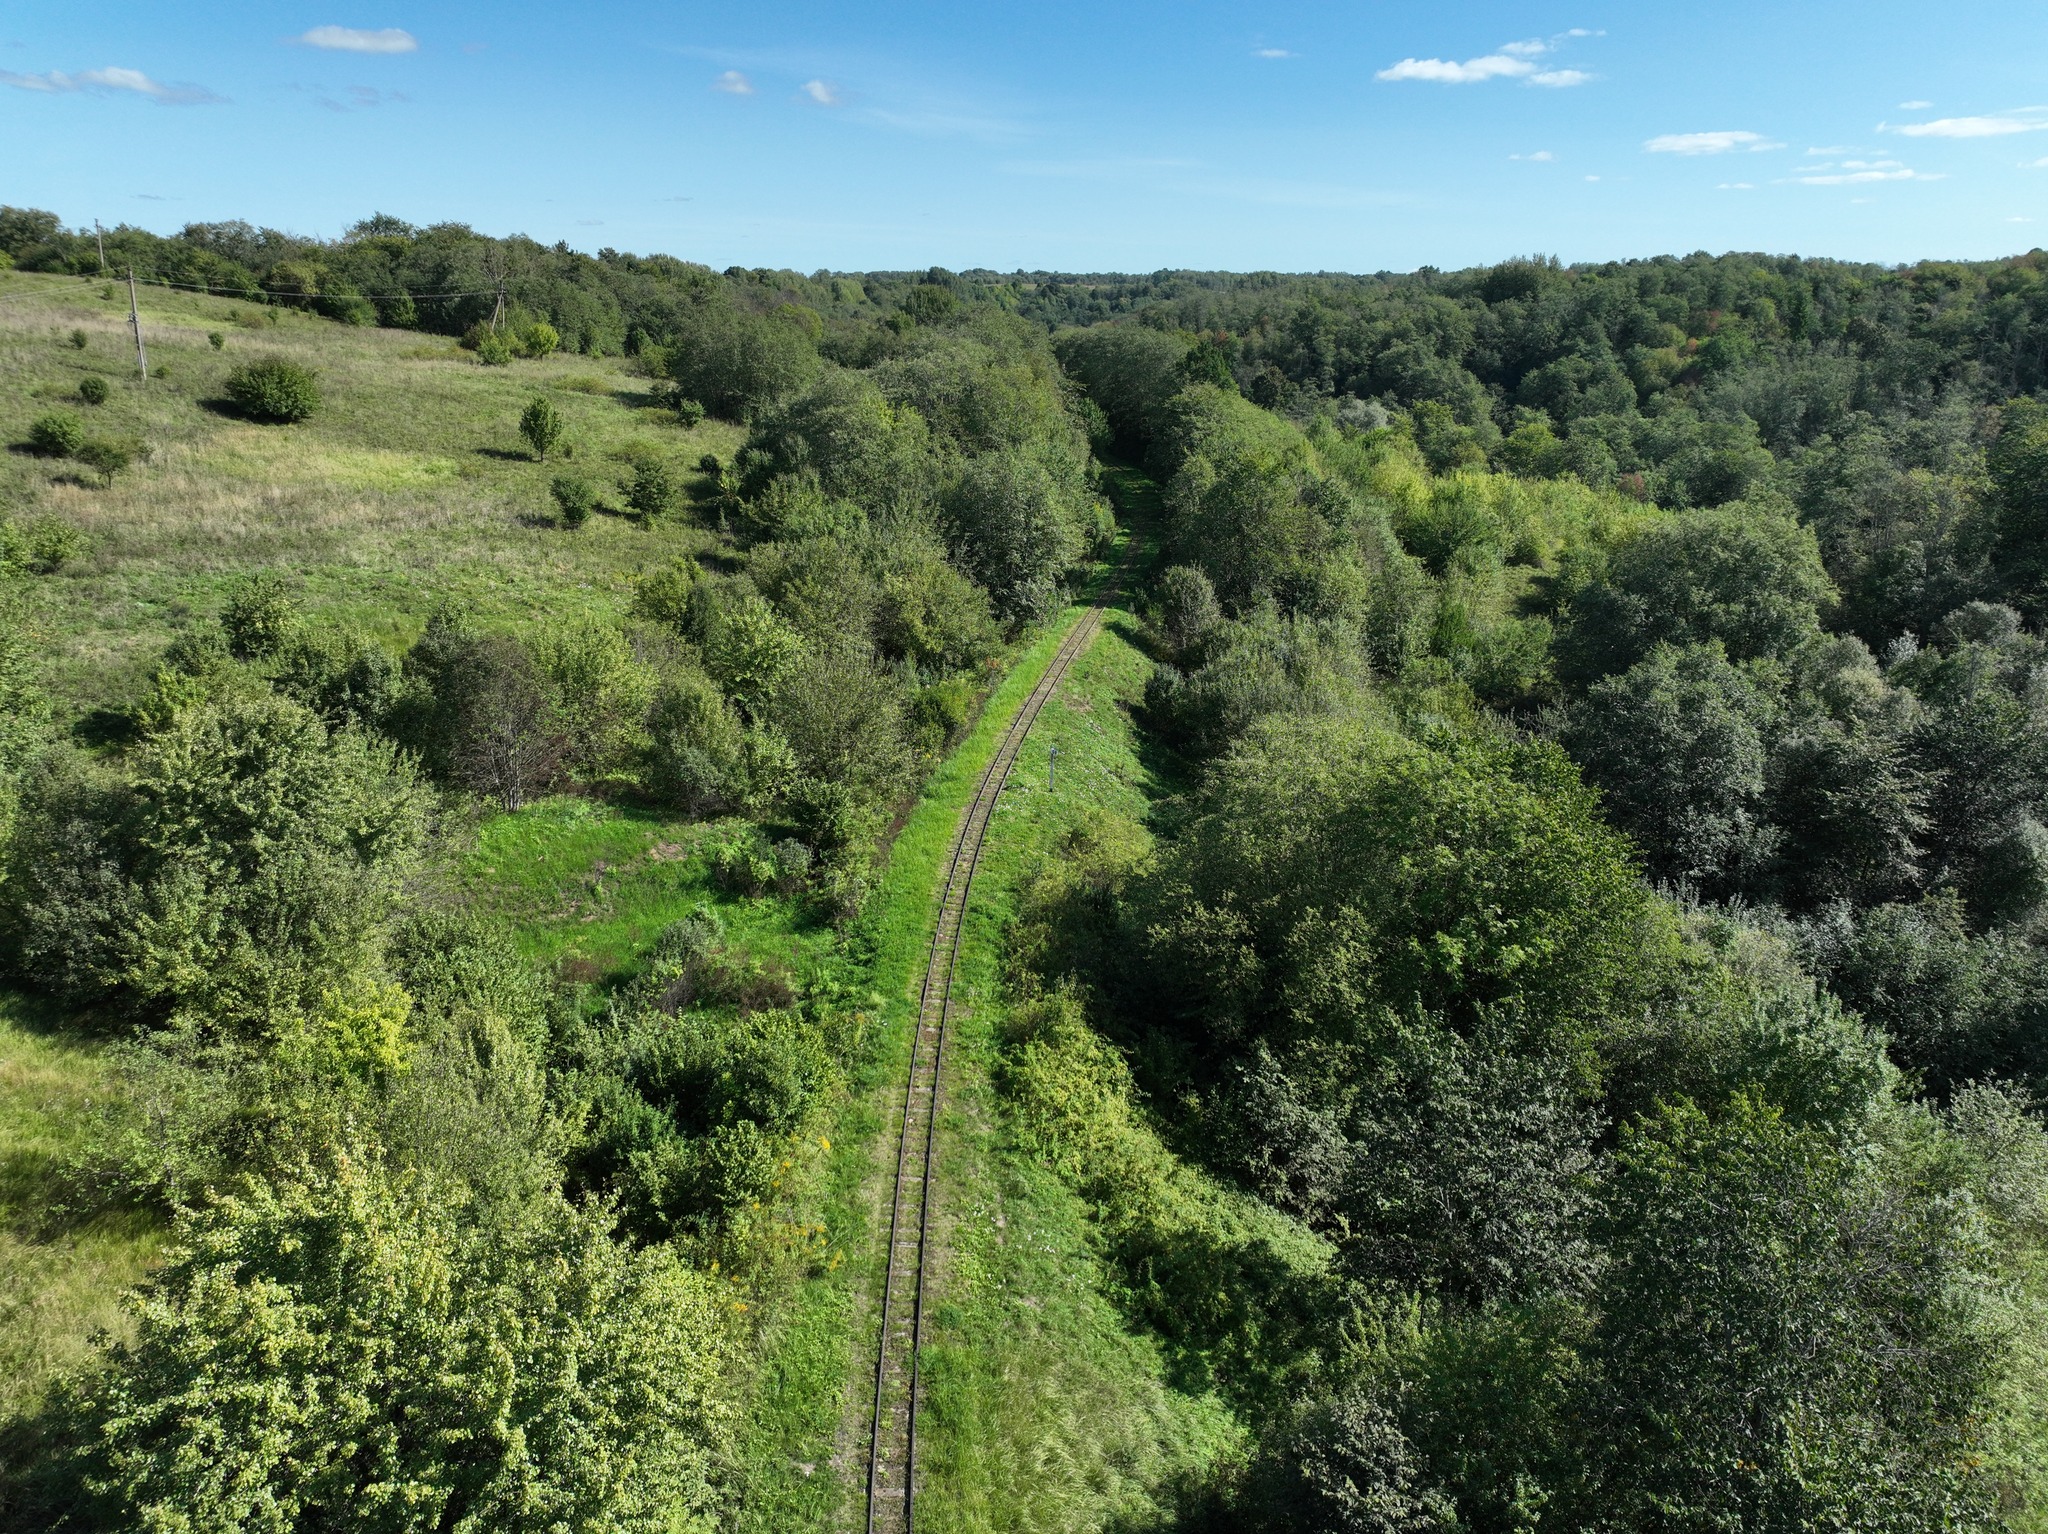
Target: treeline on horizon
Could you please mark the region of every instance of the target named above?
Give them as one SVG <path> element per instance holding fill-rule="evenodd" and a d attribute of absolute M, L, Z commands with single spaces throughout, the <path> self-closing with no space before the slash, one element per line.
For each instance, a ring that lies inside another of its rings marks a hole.
<path fill-rule="evenodd" d="M 483 638 L 432 630 L 405 660 L 354 657 L 315 689 L 288 646 L 253 647 L 236 627 L 268 610 L 255 587 L 199 664 L 168 656 L 118 781 L 16 732 L 28 785 L 3 893 L 9 953 L 104 957 L 96 1004 L 164 1056 L 184 1182 L 242 1170 L 256 1190 L 196 1220 L 138 1346 L 80 1408 L 100 1443 L 93 1493 L 133 1509 L 281 1497 L 311 1527 L 361 1480 L 295 1418 L 270 1439 L 202 1399 L 220 1377 L 250 1400 L 298 1366 L 249 1365 L 237 1337 L 263 1281 L 301 1298 L 315 1332 L 346 1290 L 293 1255 L 310 1227 L 478 1275 L 478 1301 L 395 1302 L 351 1357 L 305 1364 L 438 1425 L 427 1449 L 364 1409 L 375 1470 L 424 1505 L 522 1526 L 515 1508 L 656 1527 L 676 1505 L 710 1520 L 734 1495 L 725 1455 L 734 1397 L 712 1253 L 730 1265 L 781 1170 L 765 1148 L 808 1116 L 860 1048 L 842 999 L 746 1000 L 742 956 L 711 925 L 682 923 L 642 979 L 595 1009 L 521 973 L 500 938 L 456 930 L 409 891 L 429 852 L 430 790 L 492 792 L 462 746 L 493 698 L 590 722 L 560 773 L 592 791 L 664 793 L 685 813 L 751 817 L 766 888 L 785 835 L 843 918 L 890 801 L 963 723 L 968 679 L 1010 634 L 1054 611 L 1073 570 L 1108 537 L 1094 460 L 1141 463 L 1161 491 L 1144 639 L 1156 666 L 1136 713 L 1167 792 L 1143 821 L 1096 817 L 1072 829 L 1016 930 L 999 1087 L 1016 1137 L 1091 1205 L 1116 1301 L 1161 1341 L 1177 1383 L 1215 1393 L 1243 1425 L 1242 1450 L 1162 1490 L 1151 1524 L 1196 1529 L 1669 1531 L 2042 1527 L 2048 1448 L 2039 1426 L 2048 1375 L 2048 260 L 1900 268 L 1739 255 L 1363 277 L 721 273 L 376 218 L 324 245 L 236 225 L 108 233 L 108 263 L 225 293 L 468 338 L 482 356 L 501 283 L 514 334 L 540 321 L 580 352 L 632 354 L 679 401 L 750 426 L 695 515 L 731 528 L 736 572 L 649 571 L 638 613 L 681 663 L 632 687 L 618 637 L 494 663 Z M 467 1408 L 384 1358 L 402 1340 L 457 1372 L 519 1328 L 522 1378 L 567 1379 L 534 1309 L 607 1315 L 620 1372 L 683 1382 L 604 1405 L 556 1384 L 535 1395 L 534 1443 L 517 1465 L 469 1447 Z M 23 270 L 97 273 L 99 251 L 47 213 L 0 212 L 0 248 Z M 259 767 L 285 792 L 270 823 L 246 824 L 239 783 Z M 360 710 L 347 668 L 360 659 L 410 705 Z M 592 1421 L 641 1468 L 587 1477 Z M 207 1431 L 252 1449 L 212 1468 L 190 1446 Z M 565 1298 L 529 1276 L 597 1275 Z"/>

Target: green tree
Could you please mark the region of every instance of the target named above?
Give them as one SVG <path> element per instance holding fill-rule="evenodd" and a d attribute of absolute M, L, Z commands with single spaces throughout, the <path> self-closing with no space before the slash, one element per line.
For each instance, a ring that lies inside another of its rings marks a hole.
<path fill-rule="evenodd" d="M 1662 645 L 1624 674 L 1597 682 L 1572 709 L 1564 741 L 1592 784 L 1601 789 L 1607 814 L 1643 847 L 1648 872 L 1662 880 L 1685 880 L 1714 895 L 1752 888 L 1767 868 L 1773 845 L 1764 799 L 1769 740 L 1774 736 L 1778 709 L 1770 694 L 1727 660 L 1718 640 L 1681 649 Z"/>
<path fill-rule="evenodd" d="M 1577 593 L 1559 648 L 1561 672 L 1580 683 L 1629 669 L 1659 642 L 1683 646 L 1719 640 L 1731 662 L 1788 658 L 1820 633 L 1820 613 L 1836 599 L 1812 531 L 1781 512 L 1739 504 L 1680 514 L 1650 526 L 1613 556 L 1606 576 Z"/>
<path fill-rule="evenodd" d="M 1020 451 L 989 454 L 970 463 L 946 498 L 946 523 L 961 562 L 990 594 L 998 611 L 1013 621 L 1032 621 L 1049 613 L 1058 600 L 1064 578 L 1090 545 L 1095 504 L 1083 487 L 1063 483 L 1041 456 Z"/>
<path fill-rule="evenodd" d="M 553 1530 L 572 1527 L 664 1531 L 715 1507 L 715 1469 L 732 1441 L 721 1376 L 729 1350 L 712 1285 L 658 1245 L 635 1253 L 612 1240 L 602 1211 L 547 1200 L 514 1221 L 481 1223 L 445 1182 L 388 1171 L 372 1152 L 339 1155 L 333 1169 L 227 1196 L 185 1222 L 181 1244 L 133 1307 L 134 1332 L 91 1388 L 106 1490 L 138 1528 L 290 1528 L 345 1523 L 399 1529 Z"/>
<path fill-rule="evenodd" d="M 1838 1527 L 1891 1531 L 1992 1528 L 1989 1478 L 1969 1474 L 1995 1365 L 1990 1318 L 1976 1298 L 1982 1234 L 1969 1201 L 1940 1196 L 1881 1153 L 1849 1152 L 1827 1130 L 1799 1127 L 1761 1103 L 1741 1096 L 1716 1116 L 1680 1101 L 1624 1134 L 1602 1231 L 1610 1257 L 1594 1302 L 1599 1325 L 1571 1411 L 1581 1436 L 1584 1478 L 1560 1510 L 1567 1524 L 1688 1531 Z"/>
<path fill-rule="evenodd" d="M 593 779 L 621 770 L 638 751 L 640 726 L 654 691 L 653 673 L 636 659 L 627 640 L 615 624 L 587 617 L 548 624 L 535 633 L 531 646 L 535 664 L 549 694 L 551 710 L 565 740 L 565 763 L 574 771 Z"/>
<path fill-rule="evenodd" d="M 1201 644 L 1223 619 L 1213 586 L 1205 573 L 1191 566 L 1173 566 L 1160 577 L 1157 588 L 1155 622 L 1169 655 L 1183 662 L 1197 654 Z"/>
<path fill-rule="evenodd" d="M 685 670 L 665 680 L 648 714 L 644 777 L 650 793 L 696 818 L 741 809 L 752 795 L 746 728 L 713 682 L 699 671 Z"/>
<path fill-rule="evenodd" d="M 312 712 L 283 698 L 262 694 L 186 708 L 144 742 L 119 775 L 57 758 L 27 783 L 24 813 L 5 890 L 16 964 L 23 976 L 77 1001 L 108 999 L 145 1018 L 175 1015 L 231 1035 L 275 1038 L 321 1010 L 323 995 L 359 976 L 375 977 L 382 942 L 427 829 L 427 802 L 408 762 L 389 743 L 348 730 L 331 733 Z"/>
<path fill-rule="evenodd" d="M 657 522 L 674 513 L 682 505 L 682 493 L 675 476 L 666 463 L 654 458 L 646 458 L 636 465 L 631 480 L 625 488 L 626 502 L 633 512 L 647 524 Z"/>
<path fill-rule="evenodd" d="M 521 349 L 530 359 L 545 359 L 559 349 L 561 342 L 560 334 L 555 327 L 544 320 L 536 320 L 524 327 L 520 332 L 519 338 Z"/>
<path fill-rule="evenodd" d="M 527 406 L 520 417 L 519 430 L 540 461 L 545 462 L 550 451 L 559 446 L 565 434 L 565 423 L 555 405 L 544 396 L 536 396 Z"/>
<path fill-rule="evenodd" d="M 801 663 L 805 648 L 802 638 L 772 606 L 752 589 L 726 589 L 710 602 L 700 632 L 705 668 L 730 698 L 751 718 L 761 719 L 780 696 Z"/>
<path fill-rule="evenodd" d="M 800 394 L 817 377 L 822 365 L 810 335 L 799 321 L 779 315 L 757 316 L 714 301 L 686 316 L 668 360 L 671 376 L 685 397 L 694 398 L 719 417 L 747 422 L 774 405 Z"/>
<path fill-rule="evenodd" d="M 90 438 L 78 447 L 73 455 L 79 463 L 92 470 L 99 476 L 102 488 L 111 487 L 117 475 L 127 469 L 133 461 L 134 451 L 126 444 L 102 438 Z"/>
<path fill-rule="evenodd" d="M 572 475 L 556 475 L 550 483 L 550 493 L 564 526 L 573 529 L 582 527 L 600 503 L 596 488 L 584 477 Z"/>

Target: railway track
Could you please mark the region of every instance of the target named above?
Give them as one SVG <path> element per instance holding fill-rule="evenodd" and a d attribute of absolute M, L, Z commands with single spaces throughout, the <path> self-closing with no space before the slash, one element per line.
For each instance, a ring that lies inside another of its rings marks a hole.
<path fill-rule="evenodd" d="M 987 828 L 1008 776 L 1040 711 L 1099 630 L 1105 606 L 1117 595 L 1137 544 L 1135 538 L 1103 592 L 1069 630 L 1035 687 L 1013 716 L 959 823 L 949 850 L 941 900 L 920 997 L 899 1140 L 877 1360 L 866 1499 L 868 1534 L 910 1534 L 916 1494 L 918 1375 L 930 1240 L 931 1190 L 945 1040 L 966 906 Z"/>

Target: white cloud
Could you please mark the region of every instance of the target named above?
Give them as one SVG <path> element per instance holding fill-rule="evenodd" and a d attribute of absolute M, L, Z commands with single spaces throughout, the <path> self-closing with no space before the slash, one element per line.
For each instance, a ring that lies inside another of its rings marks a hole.
<path fill-rule="evenodd" d="M 1728 182 L 1718 184 L 1717 189 L 1722 190 L 1755 190 L 1754 184 L 1746 182 Z"/>
<path fill-rule="evenodd" d="M 1849 152 L 1845 146 L 1819 146 L 1817 147 L 1809 147 L 1805 152 L 1806 156 L 1810 157 L 1829 156 L 1843 154 Z"/>
<path fill-rule="evenodd" d="M 1923 100 L 1910 100 L 1898 104 L 1898 110 L 1917 111 L 1929 109 L 1934 105 L 1931 101 Z"/>
<path fill-rule="evenodd" d="M 1931 137 L 1963 139 L 2012 135 L 2034 131 L 2048 130 L 2048 118 L 2029 116 L 2002 115 L 1998 116 L 1970 116 L 1939 119 L 1923 123 L 1898 125 L 1887 129 L 1909 137 Z"/>
<path fill-rule="evenodd" d="M 1646 152 L 1691 155 L 1717 154 L 1737 150 L 1757 151 L 1782 148 L 1783 144 L 1767 140 L 1763 135 L 1747 130 L 1722 130 L 1660 135 L 1644 142 Z"/>
<path fill-rule="evenodd" d="M 835 87 L 821 79 L 814 79 L 804 83 L 800 91 L 812 101 L 822 106 L 835 107 L 843 104 L 844 98 L 840 91 Z"/>
<path fill-rule="evenodd" d="M 227 99 L 204 87 L 189 83 L 167 84 L 153 80 L 141 71 L 119 67 L 109 67 L 72 73 L 53 71 L 43 74 L 26 74 L 0 70 L 0 83 L 20 89 L 44 93 L 62 93 L 123 91 L 138 94 L 160 105 L 187 105 L 220 103 Z"/>
<path fill-rule="evenodd" d="M 1846 160 L 1837 167 L 1815 167 L 1827 173 L 1801 174 L 1784 179 L 1792 184 L 1820 186 L 1855 185 L 1880 182 L 1945 179 L 1942 175 L 1917 172 L 1894 160 Z"/>
<path fill-rule="evenodd" d="M 324 25 L 313 28 L 296 39 L 299 44 L 322 49 L 373 54 L 401 54 L 418 51 L 417 39 L 405 30 L 396 28 L 362 29 Z"/>
<path fill-rule="evenodd" d="M 1527 154 L 1511 154 L 1509 158 L 1515 161 L 1524 161 L 1546 163 L 1554 161 L 1555 157 L 1552 151 L 1542 150 Z"/>
<path fill-rule="evenodd" d="M 1590 174 L 1583 178 L 1587 183 L 1598 182 L 1602 179 L 1599 175 Z"/>
<path fill-rule="evenodd" d="M 712 89 L 725 93 L 744 96 L 753 94 L 755 88 L 746 75 L 736 70 L 728 70 L 720 74 L 713 83 Z"/>
<path fill-rule="evenodd" d="M 1460 62 L 1433 58 L 1425 59 L 1407 58 L 1377 73 L 1376 78 L 1385 81 L 1422 81 L 1451 84 L 1472 83 L 1494 78 L 1518 78 L 1534 74 L 1534 66 L 1526 60 L 1499 53 Z"/>
<path fill-rule="evenodd" d="M 2044 157 L 2035 161 L 2026 163 L 2022 168 L 2029 168 L 2048 169 L 2048 157 Z"/>
<path fill-rule="evenodd" d="M 1253 57 L 1264 59 L 1286 59 L 1300 56 L 1292 51 L 1280 48 L 1267 47 L 1253 50 Z"/>
<path fill-rule="evenodd" d="M 1518 79 L 1529 85 L 1557 88 L 1581 85 L 1596 77 L 1578 69 L 1539 69 L 1537 61 L 1556 50 L 1560 40 L 1606 35 L 1579 27 L 1550 37 L 1515 40 L 1500 45 L 1493 53 L 1461 61 L 1433 58 L 1407 58 L 1376 73 L 1381 81 L 1422 81 L 1447 84 L 1473 83 L 1497 78 Z"/>

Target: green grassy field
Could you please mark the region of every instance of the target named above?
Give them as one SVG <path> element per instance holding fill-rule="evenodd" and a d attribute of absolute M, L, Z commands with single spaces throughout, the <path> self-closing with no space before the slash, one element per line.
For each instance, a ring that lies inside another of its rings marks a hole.
<path fill-rule="evenodd" d="M 19 1413 L 34 1407 L 51 1381 L 89 1359 L 94 1333 L 121 1326 L 120 1295 L 145 1273 L 164 1239 L 163 1221 L 144 1211 L 101 1212 L 86 1220 L 68 1218 L 61 1208 L 66 1160 L 91 1134 L 93 1108 L 117 1088 L 105 1066 L 103 1047 L 13 995 L 0 996 L 0 1434 Z"/>
<path fill-rule="evenodd" d="M 181 628 L 212 615 L 232 578 L 249 569 L 276 568 L 299 580 L 311 616 L 348 621 L 400 648 L 438 602 L 453 602 L 491 627 L 584 608 L 619 609 L 641 569 L 702 550 L 713 536 L 680 517 L 653 529 L 601 515 L 573 533 L 556 526 L 547 482 L 565 468 L 603 482 L 623 477 L 622 453 L 656 452 L 689 472 L 704 452 L 730 456 L 743 430 L 710 419 L 686 431 L 617 360 L 562 356 L 487 368 L 449 341 L 412 332 L 348 327 L 295 311 L 143 287 L 142 312 L 153 378 L 136 380 L 125 285 L 37 275 L 0 272 L 0 445 L 0 508 L 19 518 L 56 517 L 89 537 L 89 552 L 38 584 L 55 649 L 52 685 L 73 703 L 101 704 L 135 686 L 162 643 Z M 239 362 L 282 354 L 318 370 L 324 406 L 298 426 L 252 425 L 221 408 L 222 381 Z M 56 408 L 76 412 L 94 434 L 139 442 L 146 455 L 106 490 L 89 484 L 76 465 L 23 451 L 29 423 Z M 567 421 L 575 455 L 569 464 L 535 462 L 516 430 L 520 411 L 537 393 L 549 397 Z M 112 395 L 98 408 L 79 402 L 78 383 L 90 373 L 107 378 Z"/>

